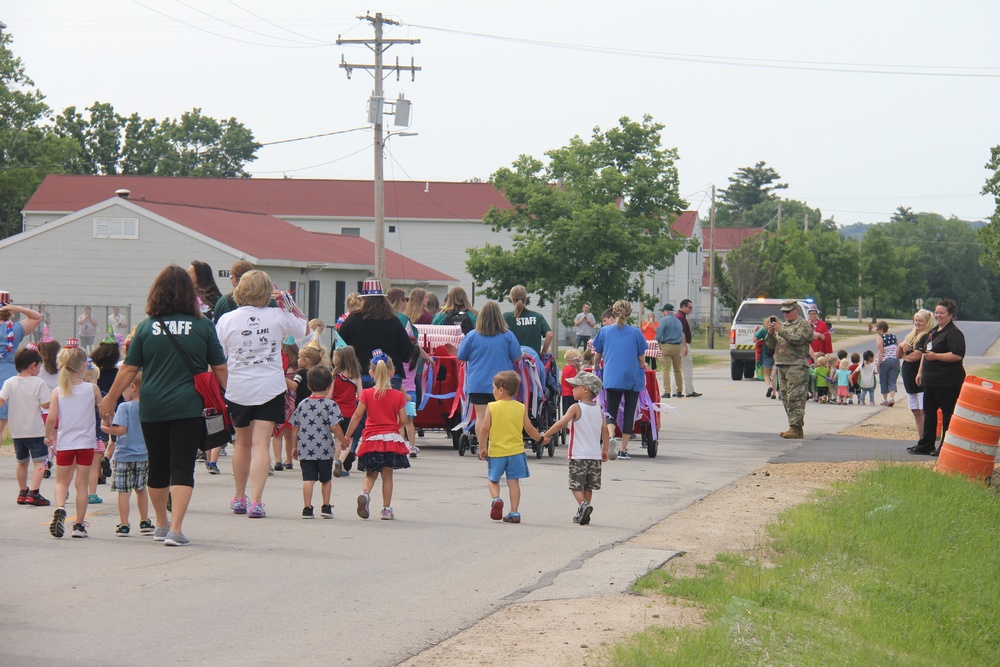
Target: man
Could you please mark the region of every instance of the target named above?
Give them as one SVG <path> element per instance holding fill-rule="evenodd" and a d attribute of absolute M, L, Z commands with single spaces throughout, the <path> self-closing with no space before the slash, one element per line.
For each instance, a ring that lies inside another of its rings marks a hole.
<path fill-rule="evenodd" d="M 808 370 L 808 361 L 811 343 L 825 335 L 813 331 L 809 323 L 800 317 L 797 300 L 791 299 L 782 302 L 781 309 L 785 320 L 783 324 L 778 322 L 777 318 L 771 317 L 767 325 L 767 335 L 765 344 L 775 350 L 774 357 L 781 390 L 781 398 L 789 423 L 789 428 L 778 435 L 787 439 L 803 439 L 804 412 L 808 396 L 809 375 Z"/>
<path fill-rule="evenodd" d="M 692 331 L 686 317 L 692 312 L 693 308 L 691 299 L 683 299 L 680 304 L 679 310 L 675 316 L 682 323 L 683 337 L 682 352 L 681 356 L 682 362 L 682 370 L 684 385 L 687 390 L 686 397 L 698 397 L 703 395 L 693 390 L 693 369 L 691 345 L 692 339 Z"/>
<path fill-rule="evenodd" d="M 820 338 L 815 338 L 812 342 L 810 356 L 814 359 L 821 355 L 833 354 L 832 335 L 828 325 L 818 317 L 818 307 L 814 304 L 810 304 L 808 308 L 808 320 L 814 332 L 821 334 Z"/>
<path fill-rule="evenodd" d="M 681 356 L 684 337 L 682 322 L 673 314 L 674 306 L 669 303 L 665 303 L 661 312 L 663 316 L 658 326 L 655 338 L 659 344 L 661 352 L 663 365 L 663 383 L 664 391 L 661 398 L 669 398 L 671 394 L 670 372 L 672 368 L 674 379 L 674 385 L 676 389 L 675 397 L 682 397 L 682 361 Z"/>
<path fill-rule="evenodd" d="M 108 323 L 116 336 L 120 336 L 122 340 L 129 335 L 128 323 L 126 315 L 120 312 L 120 308 L 117 306 L 113 306 L 113 313 L 108 318 Z"/>
<path fill-rule="evenodd" d="M 575 347 L 586 349 L 587 345 L 594 333 L 596 322 L 594 315 L 590 311 L 590 303 L 584 303 L 582 307 L 582 312 L 575 317 L 574 324 L 576 331 Z"/>

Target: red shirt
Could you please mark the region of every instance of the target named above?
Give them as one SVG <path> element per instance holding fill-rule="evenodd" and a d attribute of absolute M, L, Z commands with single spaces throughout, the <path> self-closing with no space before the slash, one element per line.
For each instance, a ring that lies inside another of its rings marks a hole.
<path fill-rule="evenodd" d="M 367 420 L 363 435 L 366 439 L 372 435 L 398 433 L 400 427 L 399 420 L 399 411 L 405 407 L 408 398 L 400 390 L 388 389 L 380 396 L 376 397 L 374 388 L 363 389 L 361 400 L 365 405 Z"/>
<path fill-rule="evenodd" d="M 578 370 L 575 364 L 567 362 L 561 373 L 561 396 L 573 396 L 573 386 L 568 381 L 569 379 L 574 377 L 578 374 Z"/>
<path fill-rule="evenodd" d="M 357 388 L 354 381 L 340 374 L 336 374 L 334 378 L 333 388 L 331 397 L 337 404 L 344 418 L 349 418 L 353 416 L 357 407 Z"/>
<path fill-rule="evenodd" d="M 832 354 L 833 350 L 832 343 L 832 337 L 829 333 L 829 328 L 827 324 L 818 318 L 815 322 L 810 322 L 814 331 L 826 335 L 820 339 L 814 339 L 811 344 L 811 348 L 814 352 L 826 354 Z"/>

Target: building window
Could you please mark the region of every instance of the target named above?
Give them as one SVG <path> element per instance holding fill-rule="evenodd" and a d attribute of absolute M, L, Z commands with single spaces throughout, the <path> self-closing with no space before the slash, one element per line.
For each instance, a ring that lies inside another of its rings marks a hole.
<path fill-rule="evenodd" d="M 388 232 L 391 233 L 395 233 L 396 231 L 396 226 L 394 225 L 390 225 L 388 228 Z"/>
<path fill-rule="evenodd" d="M 95 217 L 94 221 L 93 234 L 94 238 L 129 239 L 138 239 L 138 218 L 102 217 Z"/>
<path fill-rule="evenodd" d="M 341 229 L 341 234 L 347 236 L 360 237 L 360 228 L 356 227 L 345 227 Z"/>

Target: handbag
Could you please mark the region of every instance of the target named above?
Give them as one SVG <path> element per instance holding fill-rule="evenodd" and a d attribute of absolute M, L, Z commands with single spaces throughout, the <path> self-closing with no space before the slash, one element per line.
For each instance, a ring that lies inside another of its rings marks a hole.
<path fill-rule="evenodd" d="M 205 420 L 205 436 L 199 448 L 205 451 L 224 446 L 230 442 L 235 431 L 222 394 L 222 389 L 213 371 L 199 371 L 197 367 L 162 320 L 158 318 L 158 321 L 179 354 L 185 361 L 192 373 L 195 389 L 203 399 L 203 416 Z"/>

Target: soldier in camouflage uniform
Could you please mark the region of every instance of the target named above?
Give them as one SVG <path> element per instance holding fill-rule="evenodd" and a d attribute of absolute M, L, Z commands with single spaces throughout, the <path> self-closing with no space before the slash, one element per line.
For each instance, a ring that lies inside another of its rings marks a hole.
<path fill-rule="evenodd" d="M 801 317 L 797 300 L 782 301 L 781 310 L 786 321 L 782 324 L 775 319 L 768 323 L 765 344 L 775 350 L 774 357 L 781 390 L 781 399 L 789 421 L 789 430 L 779 433 L 782 438 L 798 439 L 803 437 L 804 416 L 809 384 L 808 363 L 810 345 L 816 335 L 808 321 Z"/>

